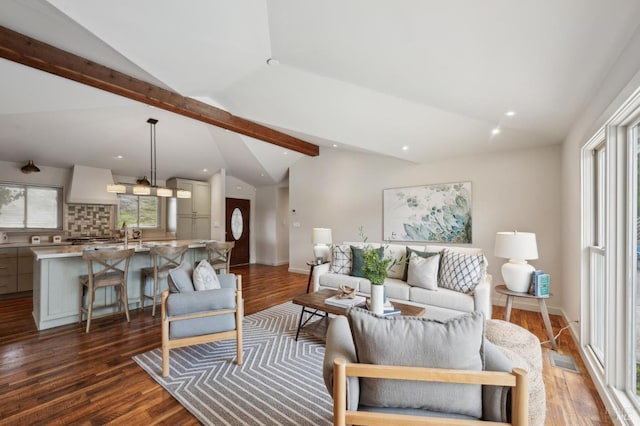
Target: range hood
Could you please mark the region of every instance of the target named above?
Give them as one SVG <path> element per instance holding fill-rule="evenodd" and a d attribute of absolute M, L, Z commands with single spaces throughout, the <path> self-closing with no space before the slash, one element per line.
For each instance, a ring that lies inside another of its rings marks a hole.
<path fill-rule="evenodd" d="M 106 192 L 107 185 L 114 183 L 112 174 L 110 170 L 78 165 L 74 165 L 70 183 L 67 193 L 67 203 L 72 204 L 100 204 L 113 205 L 117 204 L 117 194 Z"/>

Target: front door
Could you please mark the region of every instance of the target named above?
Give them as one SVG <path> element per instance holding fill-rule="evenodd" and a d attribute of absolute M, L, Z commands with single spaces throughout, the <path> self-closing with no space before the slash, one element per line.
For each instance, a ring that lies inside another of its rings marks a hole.
<path fill-rule="evenodd" d="M 244 199 L 226 198 L 226 241 L 235 241 L 235 245 L 231 252 L 231 256 L 230 265 L 233 266 L 249 264 L 250 254 L 249 250 L 250 244 L 250 231 L 249 227 L 250 209 L 250 201 Z"/>

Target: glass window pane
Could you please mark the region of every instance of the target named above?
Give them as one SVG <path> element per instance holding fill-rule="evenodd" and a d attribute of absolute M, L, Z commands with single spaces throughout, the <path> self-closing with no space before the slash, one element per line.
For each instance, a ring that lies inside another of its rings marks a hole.
<path fill-rule="evenodd" d="M 25 228 L 25 189 L 22 187 L 4 185 L 0 185 L 0 228 Z"/>
<path fill-rule="evenodd" d="M 158 197 L 144 197 L 140 197 L 139 204 L 139 227 L 144 228 L 158 228 Z"/>
<path fill-rule="evenodd" d="M 58 228 L 59 195 L 59 190 L 55 188 L 27 187 L 27 228 L 33 228 L 54 229 Z M 56 211 L 56 215 L 51 213 Z"/>
<path fill-rule="evenodd" d="M 159 201 L 158 197 L 152 196 L 125 195 L 121 194 L 118 197 L 118 214 L 117 227 L 120 229 L 125 221 L 128 227 L 145 228 L 159 228 Z"/>
<path fill-rule="evenodd" d="M 134 195 L 126 195 L 118 194 L 118 215 L 117 228 L 121 228 L 124 222 L 129 226 L 133 226 L 137 227 L 138 201 L 138 196 Z"/>

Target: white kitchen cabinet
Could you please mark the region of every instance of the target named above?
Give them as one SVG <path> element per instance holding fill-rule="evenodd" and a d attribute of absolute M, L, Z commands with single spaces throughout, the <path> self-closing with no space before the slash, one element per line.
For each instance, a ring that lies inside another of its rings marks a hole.
<path fill-rule="evenodd" d="M 176 178 L 167 179 L 167 186 L 173 188 L 179 188 L 191 191 L 192 197 L 187 199 L 183 198 L 177 198 L 177 220 L 176 239 L 202 239 L 207 240 L 211 238 L 211 193 L 210 184 L 207 182 Z"/>

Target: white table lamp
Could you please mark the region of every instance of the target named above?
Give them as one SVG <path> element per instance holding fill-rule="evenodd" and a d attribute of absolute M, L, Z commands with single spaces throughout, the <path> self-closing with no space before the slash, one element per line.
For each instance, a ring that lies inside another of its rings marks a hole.
<path fill-rule="evenodd" d="M 324 262 L 328 259 L 330 250 L 329 246 L 332 244 L 332 238 L 331 229 L 327 228 L 313 228 L 313 233 L 314 255 L 316 263 L 320 264 Z"/>
<path fill-rule="evenodd" d="M 535 269 L 532 265 L 528 264 L 526 260 L 538 259 L 538 254 L 535 233 L 523 232 L 514 231 L 516 232 L 497 232 L 496 237 L 494 251 L 496 257 L 510 259 L 507 263 L 503 264 L 501 271 L 506 287 L 512 291 L 524 293 L 528 292 L 531 278 L 531 274 Z"/>

